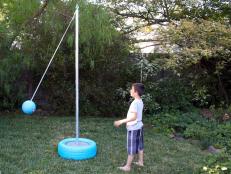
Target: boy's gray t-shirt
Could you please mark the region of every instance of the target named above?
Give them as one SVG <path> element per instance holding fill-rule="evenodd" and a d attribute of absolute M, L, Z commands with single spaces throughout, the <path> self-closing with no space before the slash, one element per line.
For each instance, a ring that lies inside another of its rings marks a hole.
<path fill-rule="evenodd" d="M 127 116 L 128 118 L 132 112 L 136 112 L 137 114 L 137 119 L 134 121 L 128 122 L 127 125 L 127 130 L 136 130 L 142 128 L 143 125 L 142 120 L 143 104 L 143 103 L 142 99 L 135 99 L 131 104 L 128 111 Z"/>

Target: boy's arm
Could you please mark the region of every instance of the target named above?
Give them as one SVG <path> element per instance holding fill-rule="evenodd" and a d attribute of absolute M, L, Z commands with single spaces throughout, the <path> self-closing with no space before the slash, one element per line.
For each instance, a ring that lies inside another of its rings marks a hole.
<path fill-rule="evenodd" d="M 114 122 L 114 126 L 117 127 L 118 127 L 123 124 L 131 121 L 135 121 L 137 118 L 137 113 L 136 112 L 132 112 L 130 117 L 116 121 Z"/>

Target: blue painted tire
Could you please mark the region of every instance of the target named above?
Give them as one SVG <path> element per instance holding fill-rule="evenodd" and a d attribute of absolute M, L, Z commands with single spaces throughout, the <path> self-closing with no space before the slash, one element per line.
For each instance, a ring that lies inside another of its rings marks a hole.
<path fill-rule="evenodd" d="M 78 138 L 78 140 L 81 144 L 82 143 L 88 144 L 84 146 L 72 146 L 67 144 L 69 143 L 76 142 L 77 140 L 76 138 L 68 138 L 59 142 L 58 147 L 58 153 L 61 157 L 65 159 L 76 160 L 83 160 L 92 158 L 96 156 L 97 151 L 97 147 L 95 142 L 89 139 L 83 138 Z"/>

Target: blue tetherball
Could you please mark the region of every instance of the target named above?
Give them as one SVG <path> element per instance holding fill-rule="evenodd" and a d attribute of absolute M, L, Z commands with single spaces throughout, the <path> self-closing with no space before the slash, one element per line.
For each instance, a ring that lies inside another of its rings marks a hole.
<path fill-rule="evenodd" d="M 36 105 L 32 100 L 29 100 L 25 101 L 22 105 L 22 111 L 26 114 L 31 115 L 36 109 Z"/>

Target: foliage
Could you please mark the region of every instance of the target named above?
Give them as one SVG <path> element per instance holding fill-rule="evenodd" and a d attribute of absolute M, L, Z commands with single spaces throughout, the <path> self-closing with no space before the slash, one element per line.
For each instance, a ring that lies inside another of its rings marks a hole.
<path fill-rule="evenodd" d="M 148 87 L 150 92 L 151 93 L 157 102 L 160 106 L 162 110 L 168 110 L 175 109 L 182 110 L 186 110 L 191 107 L 190 100 L 190 93 L 189 91 L 184 84 L 184 82 L 180 79 L 176 77 L 172 76 L 169 76 L 171 77 L 161 79 L 154 83 L 150 84 L 147 85 L 147 89 Z"/>
<path fill-rule="evenodd" d="M 22 81 L 18 81 L 22 74 L 22 70 L 18 67 L 24 63 L 19 59 L 23 58 L 19 55 L 15 54 L 14 55 L 10 54 L 7 56 L 8 60 L 6 60 L 6 56 L 4 59 L 0 60 L 0 98 L 2 102 L 0 104 L 0 108 L 3 110 L 11 110 L 15 109 L 15 105 L 18 105 L 22 100 L 24 96 L 25 88 L 24 89 L 25 84 L 26 83 Z"/>
<path fill-rule="evenodd" d="M 226 174 L 230 173 L 231 165 L 230 160 L 231 160 L 229 155 L 226 153 L 221 153 L 219 154 L 213 155 L 209 155 L 205 161 L 205 164 L 202 169 L 201 167 L 201 172 L 199 173 L 207 173 L 212 174 L 210 173 L 219 174 Z"/>
<path fill-rule="evenodd" d="M 229 0 L 217 1 L 219 0 L 189 0 L 185 1 L 173 0 L 130 0 L 126 1 L 122 0 L 110 0 L 109 8 L 114 12 L 116 24 L 127 37 L 131 38 L 135 43 L 140 41 L 132 36 L 131 33 L 135 33 L 145 28 L 149 27 L 153 25 L 160 25 L 164 26 L 168 22 L 179 21 L 182 19 L 193 19 L 197 20 L 200 19 L 218 21 L 224 20 L 230 23 L 231 19 L 230 10 L 230 5 Z M 126 23 L 126 19 L 131 19 L 132 17 L 133 23 Z M 146 40 L 152 40 L 158 43 L 160 40 L 153 38 Z"/>
<path fill-rule="evenodd" d="M 174 81 L 179 84 L 183 82 L 185 88 L 183 93 L 176 92 L 177 96 L 182 96 L 178 98 L 184 98 L 175 104 L 182 108 L 185 102 L 186 107 L 192 103 L 196 106 L 201 107 L 208 107 L 212 104 L 217 105 L 224 101 L 226 104 L 230 104 L 230 70 L 230 18 L 230 3 L 227 1 L 216 1 L 212 0 L 206 1 L 193 0 L 189 1 L 163 0 L 157 1 L 137 1 L 131 0 L 127 1 L 117 0 L 111 0 L 110 8 L 114 13 L 117 27 L 121 29 L 122 33 L 134 43 L 141 42 L 145 40 L 134 38 L 135 34 L 150 26 L 157 25 L 161 26 L 168 31 L 167 34 L 159 31 L 160 37 L 153 36 L 146 40 L 165 49 L 160 49 L 169 51 L 170 56 L 158 58 L 158 64 L 151 62 L 152 66 L 144 61 L 140 61 L 145 65 L 143 79 L 146 86 L 155 87 L 160 87 L 162 94 L 175 94 L 175 89 L 167 89 L 164 91 L 162 84 L 174 85 Z M 162 82 L 160 78 L 151 78 L 147 79 L 146 67 L 153 76 L 158 77 L 157 73 L 170 72 L 175 73 L 175 76 L 169 76 L 163 80 L 167 83 Z M 160 104 L 155 98 L 154 94 L 149 94 L 149 99 L 152 98 L 153 102 L 163 106 L 172 107 L 168 102 L 163 100 L 164 104 Z M 130 19 L 134 20 L 131 24 L 125 22 Z M 156 29 L 149 29 L 153 32 Z M 154 85 L 152 80 L 156 80 Z"/>
<path fill-rule="evenodd" d="M 173 24 L 168 28 L 166 33 L 162 37 L 172 44 L 177 46 L 177 52 L 172 53 L 170 57 L 167 61 L 167 67 L 173 71 L 183 78 L 187 78 L 195 96 L 193 100 L 196 105 L 203 106 L 208 106 L 212 104 L 216 104 L 223 101 L 227 104 L 229 103 L 230 89 L 229 91 L 230 82 L 228 77 L 230 73 L 229 69 L 231 61 L 230 59 L 231 55 L 230 42 L 231 44 L 231 30 L 229 26 L 220 22 L 201 20 L 203 21 L 190 21 L 182 20 L 177 24 Z"/>
<path fill-rule="evenodd" d="M 24 57 L 17 52 L 16 51 L 14 55 L 10 50 L 11 48 L 10 49 L 11 34 L 8 33 L 7 26 L 4 22 L 1 26 L 0 24 L 0 101 L 1 99 L 0 108 L 3 110 L 11 110 L 15 108 L 15 104 L 18 104 L 23 97 L 23 92 L 25 92 L 24 86 L 25 82 L 21 81 L 17 81 L 17 83 L 16 84 L 16 80 L 20 78 L 23 74 L 21 67 L 26 66 L 25 62 L 20 60 Z"/>
<path fill-rule="evenodd" d="M 231 155 L 231 135 L 231 121 L 226 121 L 221 123 L 217 120 L 211 118 L 209 119 L 203 118 L 200 114 L 198 110 L 192 109 L 191 112 L 180 112 L 176 110 L 162 112 L 149 117 L 150 123 L 154 126 L 155 130 L 163 133 L 170 134 L 182 134 L 186 138 L 188 138 L 200 140 L 200 143 L 203 149 L 207 149 L 211 145 L 217 148 L 221 149 Z"/>
<path fill-rule="evenodd" d="M 156 114 L 148 118 L 149 122 L 154 126 L 154 130 L 168 135 L 175 136 L 180 135 L 186 138 L 200 140 L 200 145 L 202 149 L 206 149 L 210 146 L 214 146 L 215 148 L 220 149 L 218 154 L 212 154 L 208 156 L 203 163 L 200 173 L 229 173 L 231 168 L 230 164 L 231 158 L 230 154 L 231 144 L 231 122 L 227 121 L 222 123 L 220 123 L 216 120 L 212 118 L 208 119 L 204 118 L 200 115 L 198 110 L 193 110 L 190 112 L 184 113 L 177 111 L 169 111 Z"/>
<path fill-rule="evenodd" d="M 202 144 L 204 147 L 202 148 L 206 148 L 210 145 L 212 145 L 218 148 L 225 148 L 230 154 L 231 144 L 231 135 L 230 137 L 231 129 L 231 123 L 229 122 L 221 124 L 216 124 L 218 123 L 214 121 L 200 122 L 198 121 L 188 126 L 184 133 L 185 136 L 188 137 L 201 140 Z"/>
<path fill-rule="evenodd" d="M 135 74 L 136 80 L 140 77 L 140 79 L 145 86 L 145 94 L 143 97 L 145 105 L 145 114 L 151 114 L 165 110 L 179 110 L 184 111 L 192 106 L 190 102 L 192 95 L 189 87 L 187 84 L 187 80 L 181 78 L 173 73 L 171 70 L 165 69 L 165 61 L 170 56 L 167 54 L 161 54 L 155 53 L 150 55 L 147 57 L 142 57 L 138 62 L 134 64 L 133 69 L 133 74 Z"/>
<path fill-rule="evenodd" d="M 9 38 L 2 43 L 4 44 L 0 49 L 5 51 L 5 56 L 0 61 L 5 62 L 1 64 L 1 80 L 2 88 L 0 97 L 5 102 L 3 109 L 13 109 L 19 105 L 25 98 L 30 98 L 42 75 L 55 49 L 75 10 L 76 1 L 44 1 L 44 3 L 37 1 L 7 1 L 0 3 L 3 8 L 4 20 L 0 21 L 3 26 L 4 31 L 0 38 Z M 103 7 L 87 3 L 84 1 L 78 1 L 80 8 L 80 39 L 79 43 L 80 49 L 80 91 L 82 108 L 81 112 L 96 115 L 99 113 L 109 115 L 122 112 L 116 108 L 112 109 L 107 106 L 111 103 L 115 107 L 118 101 L 114 101 L 114 90 L 125 84 L 127 69 L 126 62 L 126 57 L 128 53 L 128 45 L 114 27 L 111 22 L 111 17 L 108 12 Z M 68 114 L 74 112 L 74 79 L 75 75 L 74 66 L 74 25 L 72 24 L 57 53 L 53 63 L 48 72 L 44 81 L 35 98 L 35 102 L 38 102 L 39 107 L 54 112 L 64 113 Z M 110 81 L 113 83 L 105 83 L 105 81 Z M 16 92 L 18 88 L 20 89 L 18 94 Z M 14 67 L 15 71 L 11 71 Z"/>
<path fill-rule="evenodd" d="M 177 110 L 174 110 L 161 112 L 150 117 L 150 122 L 154 125 L 155 129 L 159 130 L 160 132 L 164 132 L 168 134 L 171 133 L 184 133 L 185 130 L 192 124 L 197 121 L 199 122 L 199 121 L 203 119 L 198 115 L 198 111 L 192 108 L 192 111 L 187 113 L 181 112 Z"/>

